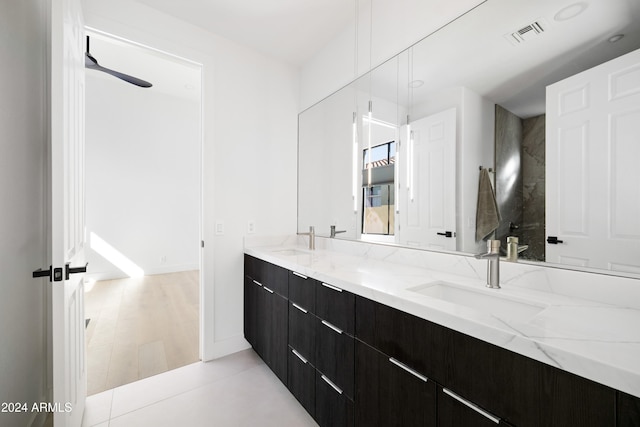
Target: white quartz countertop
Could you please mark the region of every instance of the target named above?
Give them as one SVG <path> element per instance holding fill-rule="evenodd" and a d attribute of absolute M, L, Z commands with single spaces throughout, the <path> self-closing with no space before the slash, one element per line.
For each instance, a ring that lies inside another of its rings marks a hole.
<path fill-rule="evenodd" d="M 245 245 L 245 253 L 271 263 L 341 288 L 362 296 L 553 366 L 636 396 L 640 398 L 640 309 L 601 303 L 553 293 L 505 285 L 499 290 L 487 289 L 483 280 L 445 273 L 425 268 L 329 250 L 318 249 L 313 251 L 290 245 Z"/>

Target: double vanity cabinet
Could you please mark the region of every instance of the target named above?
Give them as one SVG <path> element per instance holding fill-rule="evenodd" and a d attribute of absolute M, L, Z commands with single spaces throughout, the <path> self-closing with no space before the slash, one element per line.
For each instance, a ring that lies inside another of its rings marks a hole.
<path fill-rule="evenodd" d="M 256 351 L 320 426 L 474 426 L 546 426 L 617 427 L 638 426 L 640 422 L 640 399 L 494 345 L 306 276 L 245 254 L 244 314 L 245 336 Z"/>

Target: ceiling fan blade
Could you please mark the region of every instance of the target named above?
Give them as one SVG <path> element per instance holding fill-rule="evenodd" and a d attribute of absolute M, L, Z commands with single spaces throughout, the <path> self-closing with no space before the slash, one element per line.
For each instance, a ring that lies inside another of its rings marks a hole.
<path fill-rule="evenodd" d="M 127 82 L 140 87 L 147 88 L 152 87 L 152 84 L 144 80 L 122 73 L 99 65 L 96 60 L 87 53 L 85 59 L 85 67 L 91 69 L 99 71 L 104 72 L 120 79 Z"/>
<path fill-rule="evenodd" d="M 94 69 L 94 70 L 101 71 L 116 77 L 122 80 L 132 84 L 140 87 L 147 88 L 152 87 L 152 84 L 144 80 L 119 72 L 99 65 L 97 60 L 90 54 L 89 49 L 89 43 L 90 41 L 89 36 L 86 36 L 86 43 L 87 47 L 85 55 L 85 68 Z"/>

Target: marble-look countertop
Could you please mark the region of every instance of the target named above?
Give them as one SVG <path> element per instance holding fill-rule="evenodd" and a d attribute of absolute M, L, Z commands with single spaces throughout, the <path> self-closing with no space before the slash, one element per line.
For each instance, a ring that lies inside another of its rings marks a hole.
<path fill-rule="evenodd" d="M 531 358 L 633 395 L 640 398 L 640 310 L 632 307 L 622 307 L 549 292 L 504 285 L 498 290 L 486 288 L 483 280 L 425 268 L 324 249 L 310 251 L 303 246 L 294 246 L 285 242 L 273 245 L 245 245 L 245 253 L 271 263 L 347 290 L 361 296 L 395 308 Z M 443 282 L 469 299 L 463 304 L 452 303 L 439 297 L 421 294 L 419 290 L 436 291 L 432 286 Z M 504 299 L 515 302 L 515 308 L 502 309 L 499 305 Z M 498 311 L 487 308 L 496 305 Z"/>

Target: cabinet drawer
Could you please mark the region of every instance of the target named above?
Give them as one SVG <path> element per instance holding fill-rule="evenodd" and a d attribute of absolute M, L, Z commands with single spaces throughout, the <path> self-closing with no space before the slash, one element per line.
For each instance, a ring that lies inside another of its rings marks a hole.
<path fill-rule="evenodd" d="M 640 426 L 640 398 L 638 398 L 622 392 L 618 392 L 617 413 L 617 421 L 618 419 L 617 427 L 625 427 Z"/>
<path fill-rule="evenodd" d="M 437 398 L 437 423 L 438 427 L 494 427 L 507 425 L 502 420 L 471 402 L 462 398 L 449 390 L 439 387 Z"/>
<path fill-rule="evenodd" d="M 315 416 L 315 394 L 316 388 L 315 384 L 316 378 L 316 370 L 308 361 L 293 349 L 289 346 L 288 379 L 288 388 L 305 409 L 312 417 Z"/>
<path fill-rule="evenodd" d="M 349 398 L 353 398 L 354 382 L 354 338 L 330 323 L 318 318 L 316 326 L 316 368 L 338 386 Z"/>
<path fill-rule="evenodd" d="M 249 255 L 245 255 L 245 274 L 249 275 L 250 277 L 269 289 L 286 298 L 288 297 L 288 270 L 253 257 Z"/>
<path fill-rule="evenodd" d="M 289 286 L 289 300 L 309 311 L 315 314 L 315 304 L 316 280 L 298 273 L 290 271 L 288 280 Z"/>
<path fill-rule="evenodd" d="M 434 427 L 436 423 L 436 383 L 426 378 L 406 365 L 402 365 L 400 361 L 392 360 L 386 355 L 357 340 L 356 341 L 356 369 L 355 412 L 358 425 L 370 426 L 377 425 L 383 426 L 422 427 Z"/>
<path fill-rule="evenodd" d="M 437 382 L 443 383 L 445 360 L 446 354 L 442 351 L 447 329 L 415 316 L 365 298 L 356 296 L 356 326 L 355 337 L 389 356 L 402 361 Z"/>
<path fill-rule="evenodd" d="M 342 390 L 329 379 L 321 373 L 316 370 L 316 404 L 315 419 L 320 427 L 350 427 L 354 425 L 354 403 L 346 396 Z"/>
<path fill-rule="evenodd" d="M 316 330 L 317 318 L 310 312 L 297 305 L 298 304 L 290 301 L 289 304 L 289 345 L 294 349 L 313 365 L 315 366 L 316 340 Z"/>
<path fill-rule="evenodd" d="M 355 295 L 325 282 L 318 282 L 316 289 L 316 305 L 315 314 L 319 317 L 327 321 L 336 326 L 350 335 L 354 335 L 355 313 Z"/>

